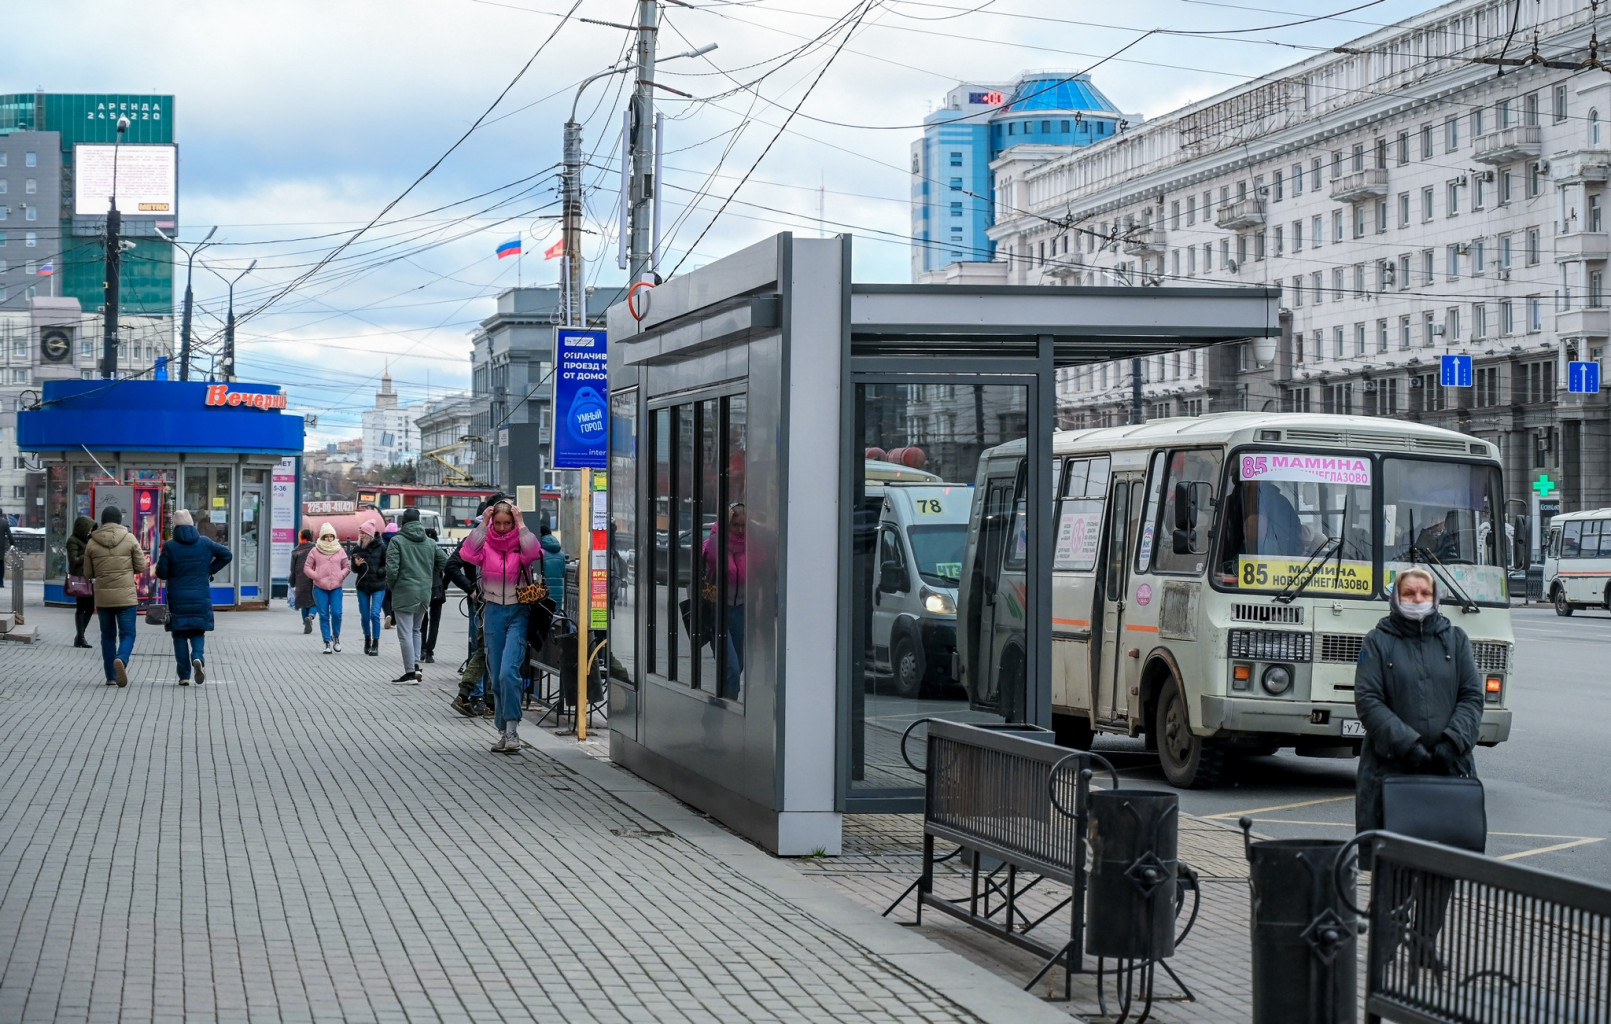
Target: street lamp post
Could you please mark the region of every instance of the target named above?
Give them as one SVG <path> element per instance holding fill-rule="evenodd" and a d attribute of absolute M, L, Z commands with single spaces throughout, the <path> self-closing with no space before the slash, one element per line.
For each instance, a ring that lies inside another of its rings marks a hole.
<path fill-rule="evenodd" d="M 245 270 L 232 279 L 228 279 L 228 309 L 226 322 L 223 361 L 223 379 L 227 382 L 235 379 L 235 316 L 233 310 L 233 290 L 236 284 L 251 272 L 258 260 L 254 259 Z"/>
<path fill-rule="evenodd" d="M 187 271 L 182 320 L 179 381 L 188 381 L 189 377 L 193 297 L 192 286 L 193 265 L 196 255 L 206 246 L 218 229 L 215 224 L 201 242 L 191 247 L 187 252 Z M 169 236 L 158 227 L 158 233 L 177 248 L 186 251 L 178 241 L 176 236 Z"/>
<path fill-rule="evenodd" d="M 118 156 L 122 139 L 130 124 L 128 117 L 119 117 L 116 126 L 116 139 L 114 143 L 113 172 L 106 227 L 106 242 L 104 266 L 105 276 L 104 285 L 102 378 L 114 379 L 117 371 L 117 356 L 120 285 L 121 232 L 121 218 L 116 199 Z"/>

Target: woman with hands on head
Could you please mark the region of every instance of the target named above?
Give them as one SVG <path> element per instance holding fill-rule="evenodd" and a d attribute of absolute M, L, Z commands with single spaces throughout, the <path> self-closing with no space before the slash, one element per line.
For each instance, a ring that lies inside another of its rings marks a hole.
<path fill-rule="evenodd" d="M 500 753 L 518 753 L 522 746 L 516 730 L 521 717 L 521 672 L 526 649 L 529 611 L 519 600 L 518 591 L 522 582 L 530 579 L 530 566 L 544 553 L 538 538 L 525 524 L 521 510 L 511 501 L 502 497 L 487 508 L 482 525 L 476 528 L 460 547 L 460 560 L 480 568 L 480 586 L 483 599 L 481 629 L 486 654 L 487 674 L 495 696 L 495 722 L 501 734 L 490 750 Z"/>

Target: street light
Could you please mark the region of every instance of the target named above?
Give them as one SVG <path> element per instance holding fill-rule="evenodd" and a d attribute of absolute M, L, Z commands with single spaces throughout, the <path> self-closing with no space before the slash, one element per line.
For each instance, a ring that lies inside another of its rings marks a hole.
<path fill-rule="evenodd" d="M 116 138 L 114 143 L 113 174 L 106 228 L 106 247 L 104 260 L 105 280 L 103 286 L 103 342 L 102 377 L 108 379 L 115 378 L 117 370 L 117 356 L 121 247 L 120 243 L 121 217 L 116 201 L 118 159 L 121 143 L 131 123 L 126 116 L 120 116 L 116 123 Z"/>
<path fill-rule="evenodd" d="M 193 264 L 196 256 L 209 242 L 218 229 L 215 224 L 200 243 L 195 244 L 187 251 L 178 241 L 176 236 L 169 236 L 160 227 L 156 229 L 159 235 L 181 250 L 187 252 L 187 272 L 182 321 L 182 326 L 179 381 L 188 381 L 190 360 L 192 311 L 193 299 L 192 284 Z"/>
<path fill-rule="evenodd" d="M 233 310 L 233 290 L 236 284 L 251 272 L 259 260 L 253 259 L 245 270 L 232 279 L 226 278 L 216 270 L 212 271 L 228 284 L 228 309 L 226 322 L 223 358 L 223 379 L 227 382 L 235 378 L 235 351 L 234 338 L 235 318 Z"/>

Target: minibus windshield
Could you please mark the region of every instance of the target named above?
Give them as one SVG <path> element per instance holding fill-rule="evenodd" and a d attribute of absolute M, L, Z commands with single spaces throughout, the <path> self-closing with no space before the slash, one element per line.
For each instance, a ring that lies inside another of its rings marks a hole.
<path fill-rule="evenodd" d="M 907 531 L 919 575 L 927 582 L 939 586 L 956 587 L 960 578 L 963 553 L 967 537 L 967 528 L 965 524 L 912 525 Z"/>
<path fill-rule="evenodd" d="M 1373 550 L 1370 526 L 1372 463 L 1368 457 L 1333 453 L 1243 452 L 1232 460 L 1232 477 L 1222 513 L 1217 574 L 1220 585 L 1240 590 L 1280 591 L 1298 581 L 1306 591 L 1368 597 L 1374 588 Z M 1330 551 L 1320 566 L 1306 573 L 1305 562 L 1329 545 Z"/>
<path fill-rule="evenodd" d="M 1505 600 L 1504 552 L 1511 548 L 1499 534 L 1501 482 L 1499 468 L 1491 465 L 1393 457 L 1383 461 L 1383 545 L 1387 580 L 1413 563 L 1437 562 L 1447 567 L 1449 575 L 1480 604 Z M 1443 592 L 1444 600 L 1455 596 Z"/>

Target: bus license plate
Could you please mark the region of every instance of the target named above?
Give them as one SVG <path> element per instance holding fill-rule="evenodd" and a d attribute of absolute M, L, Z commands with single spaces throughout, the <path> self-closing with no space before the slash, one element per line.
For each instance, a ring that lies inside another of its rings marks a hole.
<path fill-rule="evenodd" d="M 1358 720 L 1352 720 L 1344 719 L 1341 723 L 1341 736 L 1363 738 L 1365 734 L 1363 723 Z"/>

